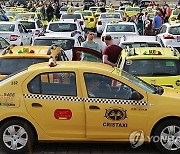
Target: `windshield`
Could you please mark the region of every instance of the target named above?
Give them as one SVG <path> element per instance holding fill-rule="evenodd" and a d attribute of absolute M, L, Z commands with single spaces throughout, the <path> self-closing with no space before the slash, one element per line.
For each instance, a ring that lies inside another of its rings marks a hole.
<path fill-rule="evenodd" d="M 90 12 L 83 12 L 83 16 L 92 16 L 92 13 Z"/>
<path fill-rule="evenodd" d="M 101 18 L 104 18 L 102 19 L 107 18 L 120 18 L 120 14 L 101 14 Z"/>
<path fill-rule="evenodd" d="M 141 59 L 139 60 L 127 60 L 125 63 L 124 70 L 129 73 L 138 76 L 173 76 L 180 75 L 180 62 L 179 60 L 163 59 Z"/>
<path fill-rule="evenodd" d="M 107 32 L 135 32 L 135 30 L 134 25 L 108 25 L 106 31 Z"/>
<path fill-rule="evenodd" d="M 135 11 L 139 12 L 141 10 L 138 8 L 126 8 L 126 11 Z"/>
<path fill-rule="evenodd" d="M 68 23 L 52 23 L 51 25 L 50 23 L 49 30 L 50 30 L 54 32 L 69 32 L 77 30 L 77 28 L 76 24 Z"/>
<path fill-rule="evenodd" d="M 27 29 L 36 29 L 35 26 L 35 22 L 21 21 L 20 21 L 25 27 Z"/>
<path fill-rule="evenodd" d="M 6 15 L 9 16 L 15 16 L 20 12 L 16 12 L 12 11 L 14 12 L 7 12 Z"/>
<path fill-rule="evenodd" d="M 61 6 L 60 11 L 67 11 L 68 9 L 68 7 L 62 7 Z"/>
<path fill-rule="evenodd" d="M 180 12 L 180 10 L 175 10 L 177 11 L 173 11 L 173 15 L 178 15 Z"/>
<path fill-rule="evenodd" d="M 79 14 L 63 14 L 62 17 L 62 19 L 81 19 L 81 15 Z"/>
<path fill-rule="evenodd" d="M 124 71 L 119 69 L 120 68 L 116 68 L 116 73 L 121 76 L 125 79 L 129 81 L 137 86 L 150 93 L 155 93 L 156 92 L 156 88 L 153 86 L 152 86 L 144 81 L 140 79 L 139 78 L 132 75 Z"/>
<path fill-rule="evenodd" d="M 176 26 L 174 27 L 170 27 L 169 29 L 169 33 L 175 35 L 180 35 L 180 26 Z"/>
<path fill-rule="evenodd" d="M 91 11 L 95 12 L 98 8 L 90 8 Z"/>
<path fill-rule="evenodd" d="M 9 59 L 1 58 L 0 61 L 0 74 L 3 75 L 8 75 L 15 72 L 30 66 L 30 65 L 43 62 L 47 62 L 49 59 L 41 59 L 25 58 L 22 59 L 18 58 Z"/>
<path fill-rule="evenodd" d="M 15 26 L 14 24 L 0 24 L 0 31 L 14 32 Z"/>
<path fill-rule="evenodd" d="M 120 46 L 123 48 L 126 48 L 128 45 L 130 48 L 134 48 L 145 47 L 160 47 L 162 46 L 158 43 L 153 43 L 139 42 L 134 42 L 130 43 L 124 43 Z"/>
<path fill-rule="evenodd" d="M 50 45 L 55 44 L 62 47 L 64 50 L 69 50 L 73 48 L 74 44 L 74 40 L 72 39 L 35 39 L 34 44 L 33 45 L 48 46 L 52 46 Z"/>
<path fill-rule="evenodd" d="M 35 14 L 17 14 L 16 20 L 17 19 L 34 19 L 35 18 Z"/>

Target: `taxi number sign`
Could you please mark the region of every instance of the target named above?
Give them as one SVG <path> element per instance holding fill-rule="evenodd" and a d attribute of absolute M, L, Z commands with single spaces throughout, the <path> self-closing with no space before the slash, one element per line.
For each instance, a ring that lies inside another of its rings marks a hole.
<path fill-rule="evenodd" d="M 146 51 L 145 50 L 144 55 L 161 55 L 161 52 L 156 50 L 148 50 L 150 51 Z"/>

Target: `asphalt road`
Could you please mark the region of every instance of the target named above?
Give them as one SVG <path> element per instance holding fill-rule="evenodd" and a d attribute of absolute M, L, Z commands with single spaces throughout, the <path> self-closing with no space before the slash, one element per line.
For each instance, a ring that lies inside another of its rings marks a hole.
<path fill-rule="evenodd" d="M 147 143 L 137 148 L 132 148 L 130 144 L 126 143 L 39 143 L 33 148 L 35 149 L 31 152 L 26 154 L 160 154 L 159 152 L 153 144 L 147 144 Z M 7 154 L 3 152 L 2 152 L 0 148 L 0 154 Z"/>

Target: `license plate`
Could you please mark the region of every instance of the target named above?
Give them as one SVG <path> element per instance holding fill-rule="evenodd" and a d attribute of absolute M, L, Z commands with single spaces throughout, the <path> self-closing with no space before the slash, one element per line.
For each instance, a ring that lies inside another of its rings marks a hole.
<path fill-rule="evenodd" d="M 118 39 L 118 37 L 114 37 L 114 39 Z"/>

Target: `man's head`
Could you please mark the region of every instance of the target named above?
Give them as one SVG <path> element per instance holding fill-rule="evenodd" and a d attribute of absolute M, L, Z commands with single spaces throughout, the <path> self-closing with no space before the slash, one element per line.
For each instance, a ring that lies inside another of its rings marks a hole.
<path fill-rule="evenodd" d="M 105 42 L 107 46 L 114 44 L 113 43 L 112 37 L 110 35 L 106 35 L 105 38 Z"/>
<path fill-rule="evenodd" d="M 94 39 L 95 32 L 92 30 L 88 30 L 87 33 L 87 41 L 92 42 Z"/>

